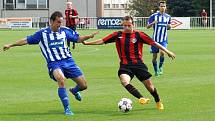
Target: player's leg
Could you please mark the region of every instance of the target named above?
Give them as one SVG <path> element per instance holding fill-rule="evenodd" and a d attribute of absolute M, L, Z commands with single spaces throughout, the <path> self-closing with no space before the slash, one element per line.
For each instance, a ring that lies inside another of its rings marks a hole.
<path fill-rule="evenodd" d="M 156 103 L 156 107 L 161 110 L 165 109 L 164 108 L 163 103 L 161 101 L 158 93 L 157 90 L 152 83 L 153 82 L 149 79 L 142 81 L 145 86 L 147 89 L 151 94 L 153 96 Z"/>
<path fill-rule="evenodd" d="M 58 69 L 53 70 L 53 74 L 52 72 L 54 80 L 56 80 L 58 83 L 59 88 L 58 89 L 58 94 L 61 101 L 64 107 L 65 114 L 68 115 L 73 115 L 73 113 L 70 108 L 69 105 L 69 100 L 67 92 L 65 86 L 65 81 L 66 79 L 61 69 L 60 68 L 56 68 Z"/>
<path fill-rule="evenodd" d="M 64 63 L 64 73 L 66 78 L 70 78 L 71 79 L 75 82 L 76 82 L 77 85 L 73 88 L 70 88 L 69 90 L 75 97 L 78 101 L 81 101 L 81 96 L 79 92 L 80 91 L 85 90 L 87 87 L 86 81 L 81 70 L 74 62 L 75 61 L 71 62 L 71 59 L 70 61 L 69 59 L 67 63 Z"/>
<path fill-rule="evenodd" d="M 160 75 L 163 74 L 163 66 L 165 58 L 164 60 L 164 58 L 165 52 L 161 51 L 160 52 L 160 58 L 159 67 L 158 71 Z M 167 48 L 167 42 L 166 41 L 162 41 L 164 42 L 160 43 L 163 47 Z"/>
<path fill-rule="evenodd" d="M 139 91 L 132 85 L 130 83 L 130 79 L 131 81 L 134 76 L 130 70 L 123 67 L 120 67 L 119 72 L 118 70 L 118 75 L 121 83 L 126 90 L 135 97 L 138 98 L 140 103 L 143 104 L 148 103 L 149 99 L 143 97 Z"/>
<path fill-rule="evenodd" d="M 164 52 L 162 51 L 160 51 L 160 58 L 159 67 L 159 71 L 158 71 L 161 76 L 163 73 L 163 68 L 164 58 L 165 60 L 164 56 Z"/>
<path fill-rule="evenodd" d="M 153 46 L 151 46 L 151 53 L 153 54 L 152 61 L 153 66 L 155 74 L 155 76 L 159 76 L 158 72 L 157 59 L 157 54 L 159 51 L 159 49 Z"/>
<path fill-rule="evenodd" d="M 80 100 L 81 102 L 82 98 L 79 91 L 82 91 L 87 89 L 87 83 L 85 82 L 87 82 L 84 76 L 82 75 L 75 78 L 71 78 L 76 82 L 77 85 L 73 88 L 68 89 L 70 90 L 70 91 L 75 97 L 79 102 Z"/>

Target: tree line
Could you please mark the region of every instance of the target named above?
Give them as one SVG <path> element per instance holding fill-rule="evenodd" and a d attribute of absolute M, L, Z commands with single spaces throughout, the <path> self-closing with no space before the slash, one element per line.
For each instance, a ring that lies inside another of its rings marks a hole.
<path fill-rule="evenodd" d="M 210 0 L 166 0 L 167 6 L 167 10 L 166 12 L 172 16 L 179 17 L 196 17 L 200 16 L 202 9 L 205 9 L 209 16 L 210 4 Z M 130 3 L 132 3 L 128 5 L 127 11 L 129 12 L 134 16 L 140 17 L 145 16 L 150 16 L 151 12 L 152 14 L 152 9 L 153 11 L 157 11 L 158 9 L 158 4 L 160 0 L 131 0 Z"/>

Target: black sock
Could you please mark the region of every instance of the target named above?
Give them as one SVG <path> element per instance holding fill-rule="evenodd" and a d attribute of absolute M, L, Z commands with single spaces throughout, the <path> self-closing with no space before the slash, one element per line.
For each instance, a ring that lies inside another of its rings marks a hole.
<path fill-rule="evenodd" d="M 155 87 L 153 92 L 150 92 L 151 94 L 154 98 L 155 102 L 159 102 L 160 100 L 159 96 Z"/>
<path fill-rule="evenodd" d="M 126 85 L 125 87 L 130 94 L 131 94 L 135 97 L 139 99 L 139 98 L 143 97 L 135 87 L 130 84 Z"/>

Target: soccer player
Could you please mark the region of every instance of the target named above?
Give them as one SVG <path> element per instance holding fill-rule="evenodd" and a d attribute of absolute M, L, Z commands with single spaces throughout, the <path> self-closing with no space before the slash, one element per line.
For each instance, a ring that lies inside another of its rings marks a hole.
<path fill-rule="evenodd" d="M 134 25 L 132 16 L 125 16 L 123 20 L 123 31 L 117 31 L 107 36 L 102 39 L 97 40 L 88 42 L 83 42 L 83 44 L 88 45 L 98 45 L 111 43 L 115 42 L 117 51 L 120 59 L 120 66 L 118 72 L 118 76 L 122 84 L 128 92 L 138 99 L 140 104 L 145 104 L 149 102 L 149 99 L 142 96 L 141 94 L 130 82 L 135 75 L 141 83 L 142 82 L 154 98 L 157 108 L 161 110 L 164 109 L 163 103 L 162 103 L 160 99 L 157 91 L 152 82 L 150 78 L 152 75 L 148 72 L 148 68 L 147 67 L 144 63 L 142 58 L 142 54 L 143 44 L 148 44 L 156 47 L 162 50 L 166 53 L 173 59 L 175 58 L 175 54 L 163 47 L 158 43 L 156 42 L 143 32 L 138 31 L 133 29 Z"/>
<path fill-rule="evenodd" d="M 66 27 L 67 27 L 73 30 L 74 31 L 76 31 L 76 19 L 78 18 L 78 14 L 77 10 L 72 7 L 72 2 L 67 2 L 66 5 L 65 15 L 66 23 Z M 75 48 L 75 44 L 73 41 L 73 45 L 72 48 L 74 49 Z M 69 42 L 67 43 L 70 48 L 70 43 Z"/>
<path fill-rule="evenodd" d="M 171 28 L 170 23 L 171 20 L 171 16 L 166 13 L 165 14 L 166 7 L 166 3 L 165 1 L 161 1 L 160 3 L 159 1 L 159 12 L 157 12 L 151 15 L 148 20 L 147 28 L 151 28 L 153 26 L 154 31 L 153 35 L 153 39 L 164 47 L 167 48 L 167 43 L 168 45 L 167 38 L 167 30 L 169 30 Z M 164 57 L 164 53 L 161 49 L 160 54 L 160 59 L 159 66 L 158 68 L 157 61 L 157 56 L 159 52 L 159 48 L 155 47 L 156 46 L 151 46 L 151 53 L 153 54 L 152 63 L 154 68 L 155 74 L 155 76 L 159 76 L 159 75 L 163 74 L 163 69 Z"/>
<path fill-rule="evenodd" d="M 66 27 L 61 27 L 61 25 L 63 21 L 63 16 L 61 12 L 57 11 L 51 15 L 50 20 L 50 26 L 46 28 L 40 30 L 36 32 L 32 35 L 26 37 L 26 38 L 18 40 L 16 42 L 9 44 L 4 45 L 3 48 L 4 51 L 16 46 L 20 46 L 28 44 L 30 45 L 39 44 L 41 51 L 47 62 L 48 71 L 49 71 L 50 78 L 56 81 L 58 85 L 58 95 L 63 105 L 64 109 L 66 115 L 73 115 L 73 113 L 70 108 L 68 95 L 65 86 L 65 82 L 67 78 L 71 78 L 77 85 L 73 88 L 68 89 L 75 97 L 78 101 L 81 101 L 81 96 L 79 92 L 85 90 L 87 87 L 86 80 L 80 68 L 76 65 L 74 61 L 67 45 L 66 46 L 66 41 L 77 42 L 79 43 L 90 38 L 93 38 L 95 34 L 98 34 L 96 32 L 91 34 L 92 35 L 81 36 L 76 32 Z"/>
<path fill-rule="evenodd" d="M 202 20 L 203 26 L 204 27 L 208 26 L 207 25 L 207 13 L 204 8 L 201 13 Z"/>

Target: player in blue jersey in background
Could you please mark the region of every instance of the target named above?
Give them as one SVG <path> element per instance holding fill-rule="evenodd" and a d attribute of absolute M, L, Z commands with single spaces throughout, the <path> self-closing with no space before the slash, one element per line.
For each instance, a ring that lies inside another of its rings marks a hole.
<path fill-rule="evenodd" d="M 11 48 L 16 46 L 20 46 L 28 44 L 31 45 L 35 44 L 39 44 L 41 51 L 47 62 L 47 65 L 50 77 L 58 83 L 58 94 L 61 101 L 64 107 L 64 113 L 67 115 L 73 115 L 73 113 L 70 108 L 68 95 L 65 86 L 65 82 L 68 77 L 78 84 L 73 88 L 68 89 L 75 97 L 78 101 L 81 101 L 81 96 L 79 92 L 85 90 L 87 87 L 86 80 L 82 72 L 78 66 L 75 63 L 72 57 L 70 50 L 67 45 L 67 40 L 72 42 L 76 42 L 78 43 L 83 42 L 83 41 L 94 37 L 94 35 L 98 33 L 97 32 L 84 36 L 79 36 L 79 34 L 70 29 L 66 27 L 61 27 L 61 25 L 63 21 L 63 16 L 61 12 L 57 11 L 51 15 L 50 20 L 50 26 L 46 28 L 40 30 L 36 32 L 32 35 L 26 37 L 26 38 L 18 40 L 15 42 L 11 44 L 7 44 L 3 46 L 3 50 L 5 51 Z"/>
<path fill-rule="evenodd" d="M 167 48 L 168 41 L 167 40 L 167 29 L 168 31 L 171 27 L 170 23 L 171 19 L 171 16 L 166 13 L 165 14 L 166 8 L 166 2 L 164 1 L 160 1 L 159 4 L 159 11 L 151 15 L 148 20 L 147 28 L 149 28 L 153 27 L 154 30 L 153 35 L 153 39 L 164 47 Z M 164 57 L 164 53 L 161 49 L 160 52 L 160 58 L 159 67 L 157 64 L 157 54 L 159 53 L 159 49 L 157 47 L 153 46 L 151 46 L 151 51 L 153 54 L 153 56 L 152 61 L 155 73 L 155 76 L 159 76 L 159 75 L 163 74 L 163 69 Z"/>

